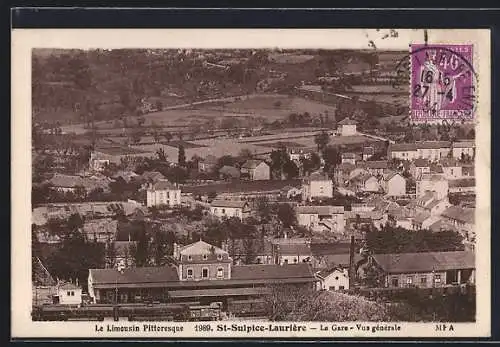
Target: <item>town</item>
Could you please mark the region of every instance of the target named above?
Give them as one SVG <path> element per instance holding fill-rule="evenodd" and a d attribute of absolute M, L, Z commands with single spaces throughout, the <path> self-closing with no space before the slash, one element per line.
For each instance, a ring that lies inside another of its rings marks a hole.
<path fill-rule="evenodd" d="M 77 319 L 180 320 L 264 319 L 274 321 L 433 321 L 475 321 L 475 125 L 467 121 L 416 123 L 408 116 L 408 90 L 394 88 L 394 66 L 405 52 L 278 50 L 39 50 L 33 51 L 32 228 L 33 320 L 70 320 Z"/>

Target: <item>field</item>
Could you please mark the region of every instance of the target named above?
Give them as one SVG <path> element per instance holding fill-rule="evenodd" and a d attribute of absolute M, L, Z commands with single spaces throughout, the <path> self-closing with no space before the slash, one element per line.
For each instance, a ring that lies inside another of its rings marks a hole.
<path fill-rule="evenodd" d="M 238 98 L 230 98 L 222 102 L 209 102 L 192 106 L 187 105 L 183 108 L 166 110 L 147 114 L 143 116 L 145 121 L 143 127 L 149 127 L 153 125 L 160 127 L 164 131 L 171 131 L 188 130 L 194 126 L 210 124 L 220 124 L 226 118 L 237 119 L 240 126 L 247 127 L 259 126 L 264 120 L 270 122 L 287 118 L 292 113 L 302 114 L 306 112 L 313 116 L 326 113 L 334 114 L 335 107 L 298 97 L 291 97 L 283 95 L 252 94 Z M 124 133 L 122 121 L 96 121 L 95 126 L 102 132 L 118 135 Z M 63 132 L 81 134 L 88 131 L 81 123 L 62 126 Z M 137 124 L 137 118 L 130 117 L 126 119 L 129 125 Z"/>

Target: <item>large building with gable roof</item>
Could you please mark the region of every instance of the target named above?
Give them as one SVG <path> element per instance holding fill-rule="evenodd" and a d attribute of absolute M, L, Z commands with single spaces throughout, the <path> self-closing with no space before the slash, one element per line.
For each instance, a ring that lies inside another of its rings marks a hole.
<path fill-rule="evenodd" d="M 182 247 L 174 246 L 173 260 L 170 265 L 159 267 L 140 267 L 121 269 L 89 269 L 88 286 L 89 293 L 96 303 L 114 303 L 155 302 L 191 303 L 210 304 L 214 302 L 221 302 L 226 309 L 234 300 L 252 300 L 260 298 L 268 292 L 273 285 L 280 285 L 307 286 L 314 287 L 316 280 L 309 264 L 303 263 L 280 265 L 261 264 L 253 265 L 233 265 L 233 261 L 228 252 L 201 240 L 192 244 Z"/>

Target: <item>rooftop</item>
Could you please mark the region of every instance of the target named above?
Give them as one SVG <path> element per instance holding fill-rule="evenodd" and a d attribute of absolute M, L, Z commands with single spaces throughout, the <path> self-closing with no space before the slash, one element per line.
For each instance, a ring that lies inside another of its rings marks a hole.
<path fill-rule="evenodd" d="M 243 208 L 246 204 L 247 206 L 248 202 L 240 200 L 214 200 L 211 204 L 212 207 L 219 207 L 238 208 Z"/>
<path fill-rule="evenodd" d="M 262 161 L 258 160 L 247 160 L 242 166 L 242 168 L 250 169 L 254 169 L 262 163 L 266 164 Z"/>
<path fill-rule="evenodd" d="M 412 253 L 390 254 L 376 254 L 372 256 L 378 265 L 387 273 L 416 273 L 423 272 L 442 271 L 460 269 L 471 269 L 475 268 L 475 257 L 472 252 L 464 251 L 454 251 L 452 252 L 430 252 Z"/>
<path fill-rule="evenodd" d="M 449 148 L 451 147 L 451 143 L 447 141 L 422 141 L 424 142 L 419 142 L 416 144 L 418 149 L 434 149 Z"/>
<path fill-rule="evenodd" d="M 452 144 L 453 148 L 474 148 L 475 146 L 475 142 L 473 141 L 457 141 Z"/>
<path fill-rule="evenodd" d="M 295 278 L 308 278 L 313 277 L 312 270 L 308 264 L 303 263 L 301 264 L 275 265 L 246 265 L 232 266 L 231 273 L 231 278 L 235 280 L 237 279 L 241 280 L 243 279 L 247 280 L 260 279 L 273 279 L 277 280 Z"/>
<path fill-rule="evenodd" d="M 194 243 L 185 246 L 179 249 L 179 254 L 182 255 L 199 255 L 208 253 L 221 254 L 227 254 L 227 252 L 226 252 L 220 248 L 219 248 L 201 240 Z"/>
<path fill-rule="evenodd" d="M 325 215 L 340 214 L 344 213 L 344 206 L 297 206 L 296 210 L 297 214 L 314 214 Z"/>
<path fill-rule="evenodd" d="M 458 178 L 460 179 L 450 180 L 449 181 L 449 186 L 450 188 L 467 187 L 475 187 L 476 183 L 475 182 L 475 178 Z"/>
<path fill-rule="evenodd" d="M 388 164 L 387 161 L 381 160 L 379 161 L 361 161 L 357 162 L 357 166 L 370 169 L 386 169 L 388 168 Z"/>
<path fill-rule="evenodd" d="M 278 246 L 278 251 L 280 255 L 296 255 L 307 256 L 311 256 L 311 250 L 309 245 L 307 244 L 282 244 Z"/>
<path fill-rule="evenodd" d="M 389 150 L 394 152 L 395 151 L 416 151 L 417 149 L 417 145 L 414 143 L 395 143 L 397 144 L 392 144 L 389 146 Z"/>
<path fill-rule="evenodd" d="M 471 208 L 466 208 L 455 206 L 449 206 L 444 212 L 443 210 L 442 216 L 446 217 L 450 219 L 459 221 L 464 223 L 473 224 L 475 220 L 475 209 Z"/>
<path fill-rule="evenodd" d="M 358 123 L 354 120 L 349 118 L 344 118 L 343 120 L 338 123 L 338 125 L 355 125 Z"/>
<path fill-rule="evenodd" d="M 415 167 L 429 167 L 430 164 L 428 160 L 427 159 L 419 158 L 417 159 L 415 159 L 413 163 L 414 163 Z"/>
<path fill-rule="evenodd" d="M 157 181 L 148 189 L 153 190 L 180 190 L 180 188 L 176 187 L 176 186 L 165 179 L 161 179 Z"/>

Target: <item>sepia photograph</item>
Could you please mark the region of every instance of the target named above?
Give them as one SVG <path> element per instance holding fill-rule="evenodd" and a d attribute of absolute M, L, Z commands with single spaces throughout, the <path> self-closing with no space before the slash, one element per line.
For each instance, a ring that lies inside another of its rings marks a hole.
<path fill-rule="evenodd" d="M 30 257 L 22 263 L 31 270 L 29 319 L 33 324 L 86 322 L 89 335 L 140 333 L 149 336 L 174 336 L 186 331 L 186 324 L 193 322 L 191 334 L 273 336 L 274 331 L 287 336 L 371 333 L 403 334 L 405 323 L 429 323 L 431 333 L 453 333 L 461 323 L 478 324 L 479 290 L 488 298 L 489 272 L 489 172 L 489 92 L 478 86 L 490 77 L 479 74 L 478 61 L 489 63 L 489 56 L 478 55 L 490 43 L 476 30 L 463 30 L 469 37 L 450 30 L 352 30 L 358 39 L 354 45 L 338 34 L 334 47 L 290 47 L 271 40 L 271 46 L 206 48 L 202 46 L 130 47 L 45 45 L 29 47 L 29 64 L 30 114 L 26 154 L 31 179 L 25 226 Z M 460 334 L 475 334 L 462 327 Z"/>

